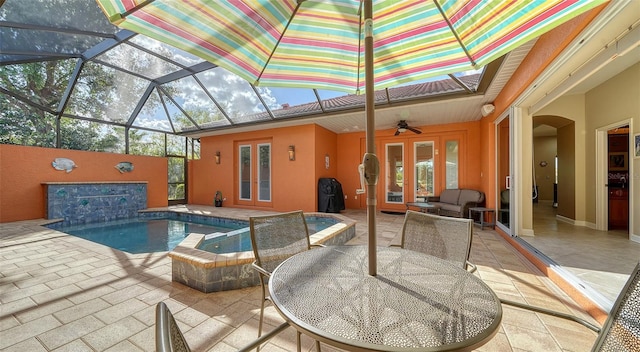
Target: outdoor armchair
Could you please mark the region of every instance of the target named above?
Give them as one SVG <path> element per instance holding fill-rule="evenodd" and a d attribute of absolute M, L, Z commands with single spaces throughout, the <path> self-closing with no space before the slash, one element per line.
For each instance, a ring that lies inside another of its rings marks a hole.
<path fill-rule="evenodd" d="M 156 352 L 189 352 L 190 348 L 185 339 L 170 310 L 164 302 L 159 302 L 156 306 L 156 331 L 155 336 L 156 348 Z M 237 351 L 239 352 L 246 352 L 255 349 L 261 344 L 265 342 L 272 337 L 289 327 L 289 323 L 283 323 L 267 334 L 251 342 Z"/>
<path fill-rule="evenodd" d="M 473 225 L 473 220 L 469 219 L 455 218 L 407 210 L 402 229 L 401 243 L 400 247 L 411 250 L 420 252 L 444 259 L 472 272 L 476 272 L 476 266 L 468 261 L 471 248 Z"/>
<path fill-rule="evenodd" d="M 191 351 L 184 337 L 171 312 L 164 302 L 159 302 L 156 306 L 156 321 L 155 332 L 156 352 L 187 352 Z"/>
<path fill-rule="evenodd" d="M 258 337 L 262 335 L 265 303 L 271 299 L 267 294 L 268 288 L 268 281 L 272 271 L 285 260 L 294 255 L 311 249 L 308 230 L 305 218 L 302 210 L 272 215 L 250 217 L 250 236 L 255 259 L 252 265 L 259 274 L 262 294 L 261 307 L 259 320 Z M 297 338 L 298 350 L 300 350 L 300 333 L 298 332 Z M 320 345 L 316 340 L 316 349 L 320 352 Z"/>

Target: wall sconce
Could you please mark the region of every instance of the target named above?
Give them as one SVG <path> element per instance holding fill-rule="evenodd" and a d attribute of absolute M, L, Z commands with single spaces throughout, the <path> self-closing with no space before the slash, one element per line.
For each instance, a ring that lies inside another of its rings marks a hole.
<path fill-rule="evenodd" d="M 216 151 L 215 158 L 215 162 L 216 164 L 220 164 L 220 151 Z"/>
<path fill-rule="evenodd" d="M 296 160 L 295 159 L 295 147 L 294 145 L 290 145 L 288 149 L 289 160 L 292 161 Z"/>

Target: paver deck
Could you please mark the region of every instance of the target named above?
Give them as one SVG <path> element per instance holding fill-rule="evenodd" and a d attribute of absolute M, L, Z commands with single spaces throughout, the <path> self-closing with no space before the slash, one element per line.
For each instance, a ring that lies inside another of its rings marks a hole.
<path fill-rule="evenodd" d="M 260 295 L 258 287 L 239 290 L 205 294 L 171 281 L 171 262 L 165 253 L 132 255 L 39 226 L 41 220 L 0 224 L 0 351 L 154 351 L 154 316 L 156 303 L 163 300 L 170 307 L 193 351 L 232 351 L 257 337 Z M 478 266 L 477 275 L 493 288 L 499 297 L 540 305 L 590 318 L 583 310 L 493 230 L 475 228 L 470 260 Z M 595 333 L 575 323 L 505 306 L 503 320 L 499 333 L 478 351 L 588 351 L 595 338 Z M 384 246 L 399 242 L 403 216 L 380 213 L 377 218 L 378 245 Z M 295 332 L 289 328 L 265 345 L 264 351 L 295 351 Z M 349 210 L 341 213 L 358 221 L 356 226 L 357 236 L 348 244 L 363 244 L 367 242 L 366 212 Z M 245 217 L 259 212 L 228 208 L 189 206 L 186 211 Z M 266 322 L 273 328 L 283 321 L 273 307 L 268 307 Z M 305 351 L 315 350 L 311 339 L 305 337 L 302 343 Z M 323 345 L 323 351 L 337 351 L 329 346 Z"/>

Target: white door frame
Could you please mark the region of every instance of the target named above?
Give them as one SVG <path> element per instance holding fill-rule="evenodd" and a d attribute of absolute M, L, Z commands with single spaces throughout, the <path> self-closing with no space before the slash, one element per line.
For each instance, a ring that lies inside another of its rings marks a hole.
<path fill-rule="evenodd" d="M 509 227 L 507 227 L 499 221 L 495 221 L 497 227 L 511 236 L 516 237 L 515 224 L 516 219 L 515 212 L 511 210 L 515 208 L 515 186 L 513 182 L 514 178 L 514 167 L 513 163 L 514 149 L 514 136 L 512 110 L 510 107 L 504 111 L 494 122 L 494 146 L 495 151 L 494 160 L 500 160 L 500 147 L 499 143 L 500 127 L 501 122 L 506 119 L 510 119 L 509 124 L 509 176 L 511 180 L 510 185 L 510 190 L 509 194 L 510 198 L 509 202 L 510 206 L 509 211 Z M 500 174 L 499 163 L 495 162 L 495 187 L 496 193 L 500 189 L 502 180 L 497 176 Z M 496 200 L 495 209 L 500 209 L 500 197 L 498 193 Z"/>
<path fill-rule="evenodd" d="M 608 136 L 607 131 L 624 126 L 629 126 L 629 144 L 633 145 L 633 119 L 627 119 L 604 126 L 596 129 L 596 141 L 595 150 L 596 158 L 595 162 L 596 182 L 596 230 L 608 231 Z M 633 232 L 634 226 L 634 220 L 632 214 L 634 214 L 633 189 L 633 182 L 632 182 L 634 166 L 634 159 L 633 155 L 629 155 L 629 178 L 628 182 L 629 188 L 629 231 L 630 237 Z"/>

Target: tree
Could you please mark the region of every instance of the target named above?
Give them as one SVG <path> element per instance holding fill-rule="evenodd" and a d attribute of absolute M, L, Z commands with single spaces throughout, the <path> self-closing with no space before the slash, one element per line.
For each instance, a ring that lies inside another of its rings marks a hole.
<path fill-rule="evenodd" d="M 10 65 L 0 67 L 0 85 L 17 95 L 22 96 L 21 100 L 4 95 L 0 95 L 0 141 L 7 143 L 48 147 L 55 147 L 57 117 L 53 115 L 69 83 L 69 79 L 77 60 L 73 59 Z M 120 141 L 112 127 L 80 120 L 60 119 L 61 147 L 68 149 L 91 150 L 113 150 Z M 108 73 L 89 68 L 86 73 L 94 78 L 96 89 L 89 90 L 82 99 L 76 100 L 92 113 L 97 114 L 99 108 L 110 99 L 97 91 L 99 86 L 110 84 L 111 78 Z"/>

